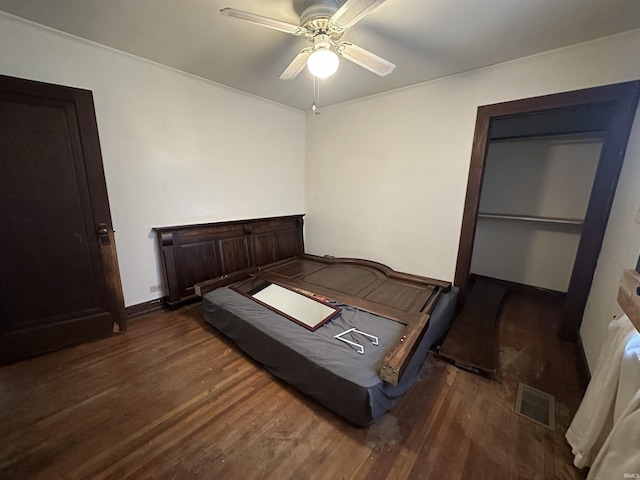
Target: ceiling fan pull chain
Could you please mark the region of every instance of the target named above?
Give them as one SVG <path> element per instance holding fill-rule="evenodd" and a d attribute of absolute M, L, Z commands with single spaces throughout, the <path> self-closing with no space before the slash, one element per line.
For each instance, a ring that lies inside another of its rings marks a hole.
<path fill-rule="evenodd" d="M 322 113 L 318 110 L 319 106 L 319 96 L 320 80 L 317 76 L 313 76 L 313 98 L 312 111 L 314 111 L 316 115 L 320 115 Z"/>

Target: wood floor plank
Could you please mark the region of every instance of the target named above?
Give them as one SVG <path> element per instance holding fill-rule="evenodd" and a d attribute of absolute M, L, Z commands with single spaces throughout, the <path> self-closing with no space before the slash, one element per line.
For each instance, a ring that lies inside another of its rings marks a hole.
<path fill-rule="evenodd" d="M 130 435 L 123 437 L 90 459 L 90 461 L 76 467 L 71 473 L 80 477 L 86 475 L 97 476 L 100 472 L 104 473 L 125 461 L 135 465 L 137 460 L 142 455 L 142 449 L 148 448 L 152 440 L 157 440 L 166 430 L 173 434 L 172 426 L 188 421 L 191 415 L 204 411 L 209 415 L 218 414 L 228 408 L 230 403 L 240 399 L 254 391 L 254 387 L 247 387 L 246 382 L 253 382 L 255 377 L 262 377 L 265 385 L 268 381 L 261 373 L 256 371 L 254 366 L 245 363 L 243 369 L 237 370 L 235 374 L 227 377 L 213 388 L 204 390 L 167 411 L 160 411 L 150 417 L 147 423 L 137 429 L 131 431 Z M 129 459 L 130 455 L 137 455 L 133 462 Z M 211 400 L 212 395 L 216 400 Z"/>
<path fill-rule="evenodd" d="M 246 466 L 246 458 L 242 459 L 242 453 L 246 450 L 238 448 L 249 439 L 249 431 L 233 427 L 253 412 L 257 403 L 274 394 L 278 386 L 264 378 L 265 382 L 260 389 L 245 390 L 239 395 L 236 391 L 233 400 L 226 398 L 193 412 L 191 416 L 153 439 L 146 454 L 143 450 L 137 458 L 132 457 L 123 469 L 127 478 L 157 477 L 164 473 L 169 476 L 185 473 L 186 467 L 194 479 L 202 473 L 202 459 L 207 459 L 207 464 L 215 468 L 208 473 L 224 478 L 228 471 L 234 468 L 240 473 Z M 222 413 L 227 413 L 222 422 L 215 422 Z M 265 408 L 264 413 L 267 419 L 271 410 Z M 187 447 L 178 449 L 182 443 Z M 261 430 L 257 429 L 256 435 L 260 435 Z M 136 469 L 137 464 L 141 465 Z"/>
<path fill-rule="evenodd" d="M 203 320 L 200 308 L 153 312 L 131 321 L 128 333 L 80 345 L 0 368 L 0 478 L 138 479 L 145 478 L 282 480 L 287 479 L 451 479 L 583 479 L 585 474 L 572 466 L 571 450 L 562 437 L 582 396 L 572 347 L 543 334 L 553 328 L 559 305 L 541 304 L 525 296 L 507 296 L 500 317 L 501 382 L 490 381 L 431 357 L 417 383 L 384 418 L 366 429 L 353 426 L 309 398 L 277 380 Z M 557 432 L 551 432 L 514 413 L 515 392 L 520 381 L 555 395 L 558 403 Z"/>

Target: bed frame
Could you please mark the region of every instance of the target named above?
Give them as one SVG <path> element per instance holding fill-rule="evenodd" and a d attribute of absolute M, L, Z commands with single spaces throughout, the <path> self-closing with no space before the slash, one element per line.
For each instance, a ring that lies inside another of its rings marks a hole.
<path fill-rule="evenodd" d="M 253 276 L 298 290 L 323 296 L 393 320 L 405 325 L 404 333 L 393 348 L 388 352 L 380 369 L 380 378 L 394 385 L 398 383 L 427 328 L 429 317 L 442 293 L 450 290 L 451 283 L 399 272 L 379 263 L 363 260 L 305 255 L 302 237 L 302 215 L 286 217 L 156 228 L 162 250 L 169 289 L 169 305 L 180 305 L 219 287 L 235 283 Z"/>

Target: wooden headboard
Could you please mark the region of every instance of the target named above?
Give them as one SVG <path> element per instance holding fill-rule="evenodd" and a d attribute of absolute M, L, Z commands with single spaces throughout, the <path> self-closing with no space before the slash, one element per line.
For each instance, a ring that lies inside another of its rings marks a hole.
<path fill-rule="evenodd" d="M 221 286 L 227 285 L 241 279 L 259 266 L 269 264 L 304 252 L 303 229 L 303 215 L 288 216 L 190 225 L 185 225 L 153 228 L 158 237 L 165 270 L 168 293 L 167 304 L 174 307 L 200 298 L 194 292 L 194 284 L 218 277 Z"/>

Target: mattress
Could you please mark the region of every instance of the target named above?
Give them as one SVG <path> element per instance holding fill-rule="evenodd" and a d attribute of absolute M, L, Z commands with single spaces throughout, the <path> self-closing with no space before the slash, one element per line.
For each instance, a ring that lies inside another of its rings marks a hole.
<path fill-rule="evenodd" d="M 315 331 L 311 331 L 225 286 L 205 294 L 203 298 L 204 319 L 236 343 L 238 347 L 264 366 L 271 373 L 316 400 L 355 425 L 368 426 L 384 415 L 417 380 L 424 366 L 430 347 L 441 340 L 448 330 L 454 314 L 457 292 L 455 287 L 441 297 L 432 314 L 427 330 L 398 385 L 387 384 L 379 376 L 379 371 L 386 353 L 399 339 L 404 328 L 403 324 L 343 304 L 334 304 L 341 308 L 341 313 Z M 333 337 L 351 328 L 356 329 L 378 337 L 378 346 L 367 338 L 354 332 L 343 337 L 363 345 L 364 353 L 359 355 L 357 348 Z"/>

